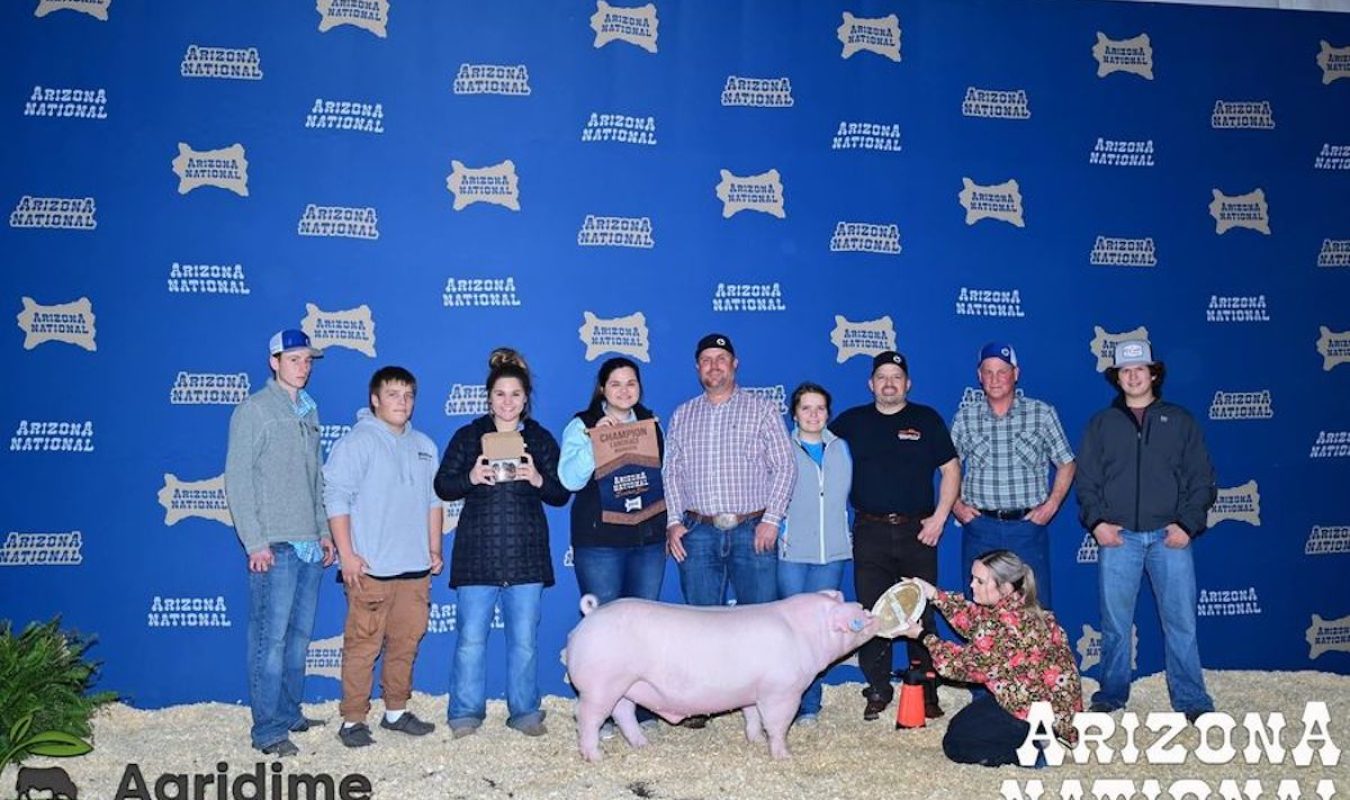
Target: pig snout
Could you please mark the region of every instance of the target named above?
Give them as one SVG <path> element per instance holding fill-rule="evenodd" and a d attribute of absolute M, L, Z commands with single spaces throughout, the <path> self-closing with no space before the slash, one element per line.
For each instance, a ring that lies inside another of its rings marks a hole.
<path fill-rule="evenodd" d="M 870 638 L 875 635 L 880 623 L 877 617 L 857 603 L 840 603 L 831 611 L 832 621 L 832 626 L 835 630 L 848 633 L 863 640 Z"/>

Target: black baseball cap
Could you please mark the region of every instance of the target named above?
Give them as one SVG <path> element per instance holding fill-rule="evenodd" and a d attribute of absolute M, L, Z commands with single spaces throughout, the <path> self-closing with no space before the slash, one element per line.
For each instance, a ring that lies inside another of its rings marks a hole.
<path fill-rule="evenodd" d="M 695 352 L 695 360 L 697 361 L 704 350 L 711 348 L 719 348 L 724 350 L 734 357 L 735 353 L 734 347 L 729 337 L 720 333 L 709 333 L 700 339 L 697 344 Z"/>
<path fill-rule="evenodd" d="M 882 366 L 888 364 L 893 364 L 898 366 L 908 374 L 908 367 L 906 359 L 901 353 L 894 351 L 888 350 L 874 355 L 872 370 L 873 373 Z"/>

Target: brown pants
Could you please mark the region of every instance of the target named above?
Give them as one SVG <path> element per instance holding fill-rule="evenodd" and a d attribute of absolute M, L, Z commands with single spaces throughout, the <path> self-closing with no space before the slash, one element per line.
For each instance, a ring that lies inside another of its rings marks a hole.
<path fill-rule="evenodd" d="M 380 581 L 367 576 L 362 579 L 359 588 L 346 587 L 348 608 L 345 625 L 341 671 L 342 695 L 339 710 L 345 722 L 362 722 L 370 711 L 374 664 L 382 649 L 384 653 L 381 682 L 384 704 L 387 710 L 403 710 L 411 694 L 412 668 L 419 644 L 428 627 L 430 577 Z"/>

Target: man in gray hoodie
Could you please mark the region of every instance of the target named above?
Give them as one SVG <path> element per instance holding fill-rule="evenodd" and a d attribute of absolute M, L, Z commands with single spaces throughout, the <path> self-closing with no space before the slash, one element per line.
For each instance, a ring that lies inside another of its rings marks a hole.
<path fill-rule="evenodd" d="M 268 345 L 273 376 L 262 389 L 238 405 L 231 416 L 225 478 L 227 501 L 236 532 L 248 556 L 250 604 L 247 643 L 252 745 L 268 755 L 287 756 L 299 753 L 288 734 L 322 722 L 305 718 L 301 711 L 305 662 L 316 612 L 320 578 L 324 569 L 336 555 L 328 532 L 322 497 L 318 408 L 306 390 L 314 359 L 323 357 L 303 331 L 291 329 L 275 333 Z"/>
<path fill-rule="evenodd" d="M 385 712 L 379 727 L 415 736 L 429 734 L 435 726 L 416 717 L 406 706 L 411 695 L 413 662 L 428 625 L 430 577 L 442 568 L 442 506 L 432 487 L 440 459 L 433 441 L 410 425 L 416 394 L 416 378 L 403 367 L 387 366 L 376 371 L 369 382 L 368 409 L 361 409 L 352 430 L 336 442 L 324 467 L 324 498 L 329 525 L 340 556 L 340 572 L 348 600 L 341 673 L 342 697 L 339 710 L 345 720 L 337 736 L 348 747 L 366 747 L 374 742 L 365 720 L 369 712 L 374 663 L 383 649 L 382 690 Z"/>

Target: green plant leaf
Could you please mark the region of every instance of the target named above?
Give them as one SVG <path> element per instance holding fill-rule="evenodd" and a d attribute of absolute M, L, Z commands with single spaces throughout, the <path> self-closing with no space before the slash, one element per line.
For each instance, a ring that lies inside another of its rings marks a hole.
<path fill-rule="evenodd" d="M 33 717 L 33 712 L 24 715 L 14 723 L 9 732 L 9 742 L 15 742 L 21 741 L 27 733 L 31 725 Z"/>
<path fill-rule="evenodd" d="M 82 755 L 91 751 L 92 745 L 73 735 L 59 731 L 48 731 L 36 735 L 23 744 L 31 754 L 50 757 L 66 757 Z"/>
<path fill-rule="evenodd" d="M 59 617 L 46 622 L 31 622 L 18 631 L 8 620 L 0 620 L 0 685 L 5 688 L 0 693 L 0 754 L 10 754 L 8 759 L 22 759 L 28 752 L 25 740 L 34 731 L 61 731 L 78 739 L 88 739 L 91 733 L 90 716 L 98 707 L 115 699 L 114 693 L 92 691 L 98 663 L 87 660 L 86 653 L 94 639 L 74 632 L 61 631 Z M 70 743 L 48 742 L 54 748 L 71 748 Z"/>

